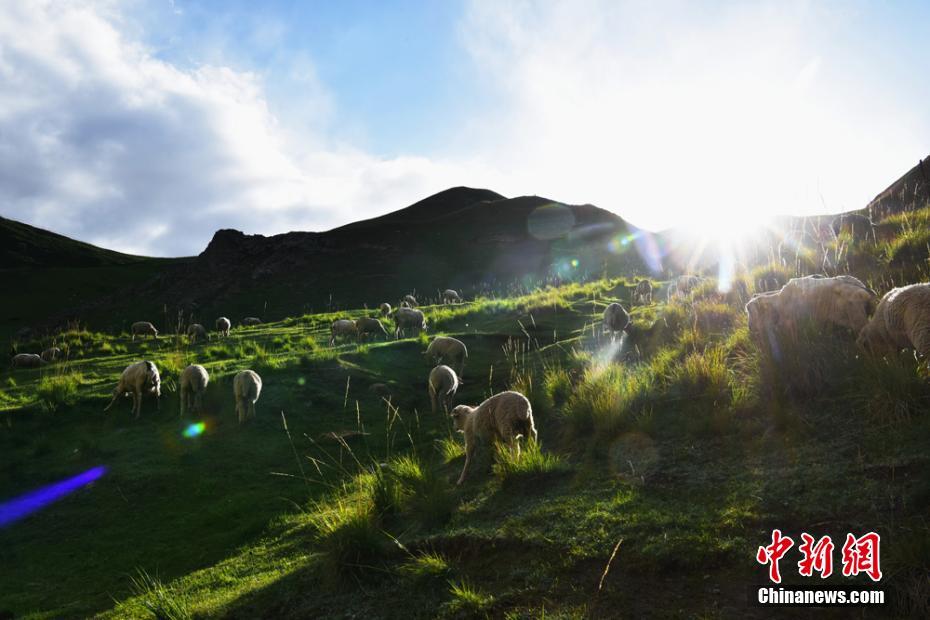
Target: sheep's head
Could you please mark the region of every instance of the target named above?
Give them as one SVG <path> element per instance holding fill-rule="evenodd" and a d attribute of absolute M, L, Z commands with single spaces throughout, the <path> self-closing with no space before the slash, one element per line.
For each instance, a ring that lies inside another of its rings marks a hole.
<path fill-rule="evenodd" d="M 459 405 L 454 408 L 450 414 L 453 422 L 453 428 L 459 432 L 464 432 L 467 419 L 474 409 L 466 405 Z"/>

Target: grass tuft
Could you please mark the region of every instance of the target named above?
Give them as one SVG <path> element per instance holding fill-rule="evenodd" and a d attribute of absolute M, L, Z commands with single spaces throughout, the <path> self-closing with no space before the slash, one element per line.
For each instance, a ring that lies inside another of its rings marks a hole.
<path fill-rule="evenodd" d="M 163 584 L 157 576 L 153 576 L 140 568 L 135 576 L 130 577 L 132 593 L 139 599 L 139 603 L 157 620 L 191 620 L 194 616 L 190 609 L 190 601 L 186 596 L 176 592 Z"/>

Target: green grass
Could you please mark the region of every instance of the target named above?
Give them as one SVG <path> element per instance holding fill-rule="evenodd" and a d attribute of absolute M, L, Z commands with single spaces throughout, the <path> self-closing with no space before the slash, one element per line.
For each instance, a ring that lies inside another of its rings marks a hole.
<path fill-rule="evenodd" d="M 326 347 L 331 318 L 365 311 L 308 315 L 233 333 L 229 339 L 195 346 L 172 339 L 131 343 L 128 336 L 77 329 L 35 343 L 68 345 L 68 362 L 36 370 L 0 370 L 0 502 L 104 464 L 104 477 L 0 532 L 0 608 L 28 618 L 277 617 L 505 617 L 706 616 L 743 605 L 746 586 L 765 577 L 751 556 L 773 527 L 833 534 L 880 528 L 893 613 L 921 615 L 926 573 L 930 487 L 925 448 L 930 436 L 926 371 L 911 359 L 868 360 L 858 356 L 844 334 L 797 338 L 774 359 L 750 340 L 739 303 L 709 285 L 694 300 L 633 309 L 638 356 L 624 359 L 598 331 L 599 315 L 610 300 L 628 301 L 629 282 L 613 279 L 428 310 L 444 332 L 463 340 L 470 350 L 465 380 L 454 402 L 474 404 L 502 389 L 519 388 L 530 397 L 541 442 L 524 442 L 520 456 L 505 448 L 490 451 L 494 464 L 475 468 L 467 486 L 454 486 L 463 464 L 462 437 L 452 433 L 447 415 L 429 413 L 423 338 Z M 131 417 L 127 400 L 102 413 L 122 368 L 139 358 L 156 361 L 165 381 L 160 410 L 147 398 L 138 422 Z M 177 375 L 189 363 L 202 363 L 212 375 L 201 416 L 178 419 Z M 255 420 L 239 427 L 233 411 L 232 376 L 247 366 L 258 370 L 265 384 Z M 204 422 L 204 434 L 186 438 L 182 431 L 195 420 Z M 600 592 L 596 590 L 612 551 L 623 540 Z M 389 402 L 368 388 L 376 382 L 389 386 Z"/>

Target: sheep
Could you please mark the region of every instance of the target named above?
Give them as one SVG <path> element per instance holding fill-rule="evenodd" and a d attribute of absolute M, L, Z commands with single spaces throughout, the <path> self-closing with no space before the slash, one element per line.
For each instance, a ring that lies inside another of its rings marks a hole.
<path fill-rule="evenodd" d="M 762 339 L 764 329 L 769 339 L 773 337 L 773 329 L 786 329 L 794 334 L 799 318 L 809 318 L 819 324 L 832 324 L 859 333 L 869 320 L 869 315 L 874 311 L 877 299 L 876 295 L 859 280 L 851 276 L 840 276 L 832 278 L 810 276 L 803 278 L 794 278 L 779 290 L 754 296 L 745 306 L 750 332 L 758 339 Z"/>
<path fill-rule="evenodd" d="M 463 376 L 464 364 L 468 356 L 467 349 L 464 343 L 454 338 L 442 336 L 436 336 L 430 343 L 425 353 L 428 360 L 432 363 L 438 363 L 441 361 L 456 368 L 459 376 Z"/>
<path fill-rule="evenodd" d="M 462 300 L 457 291 L 450 289 L 446 289 L 442 294 L 442 304 L 462 303 Z"/>
<path fill-rule="evenodd" d="M 259 398 L 262 387 L 262 381 L 259 375 L 251 370 L 242 370 L 234 377 L 234 396 L 236 403 L 236 408 L 239 424 L 243 423 L 247 417 L 255 418 L 255 404 Z"/>
<path fill-rule="evenodd" d="M 256 326 L 262 324 L 262 319 L 255 317 L 245 317 L 242 321 L 243 326 Z"/>
<path fill-rule="evenodd" d="M 190 338 L 190 342 L 194 343 L 201 339 L 207 339 L 208 337 L 207 332 L 203 325 L 198 323 L 194 323 L 189 326 L 187 330 L 187 334 Z"/>
<path fill-rule="evenodd" d="M 46 349 L 41 353 L 41 357 L 44 362 L 52 362 L 57 361 L 62 358 L 63 354 L 62 350 L 57 347 L 51 347 Z"/>
<path fill-rule="evenodd" d="M 39 367 L 45 363 L 41 356 L 37 354 L 23 353 L 13 355 L 11 362 L 13 368 L 35 368 Z"/>
<path fill-rule="evenodd" d="M 880 356 L 904 349 L 914 349 L 922 357 L 930 356 L 930 283 L 919 283 L 893 289 L 883 296 L 871 320 L 861 330 L 857 339 L 857 345 L 863 350 L 873 355 Z"/>
<path fill-rule="evenodd" d="M 428 381 L 428 391 L 430 398 L 432 412 L 436 413 L 437 409 L 437 405 L 440 401 L 444 409 L 447 413 L 451 408 L 452 400 L 460 384 L 459 379 L 454 370 L 448 366 L 444 365 L 438 365 L 431 370 Z"/>
<path fill-rule="evenodd" d="M 406 336 L 406 330 L 408 327 L 416 330 L 418 334 L 422 330 L 426 330 L 427 328 L 425 317 L 421 311 L 413 308 L 400 308 L 394 311 L 393 317 L 395 324 L 395 339 L 397 339 L 402 335 Z"/>
<path fill-rule="evenodd" d="M 409 294 L 404 297 L 404 301 L 408 304 L 408 307 L 415 308 L 418 306 L 417 300 L 416 299 L 413 295 Z"/>
<path fill-rule="evenodd" d="M 151 361 L 140 361 L 127 366 L 121 375 L 117 385 L 113 392 L 113 398 L 104 410 L 109 410 L 119 397 L 129 393 L 133 395 L 133 406 L 132 410 L 137 420 L 141 412 L 142 394 L 147 393 L 153 394 L 157 400 L 160 396 L 160 376 L 157 368 Z"/>
<path fill-rule="evenodd" d="M 476 407 L 465 405 L 457 405 L 450 415 L 455 430 L 465 435 L 465 463 L 457 484 L 461 485 L 464 481 L 478 443 L 504 442 L 514 448 L 519 455 L 518 437 L 537 439 L 537 433 L 533 420 L 531 405 L 526 396 L 514 391 L 505 391 L 492 396 Z"/>
<path fill-rule="evenodd" d="M 358 334 L 357 325 L 354 320 L 344 319 L 334 320 L 331 326 L 331 333 L 330 346 L 334 346 L 337 337 L 357 337 Z"/>
<path fill-rule="evenodd" d="M 132 324 L 131 328 L 132 340 L 134 342 L 137 335 L 142 336 L 151 335 L 154 339 L 158 339 L 158 331 L 151 322 L 144 321 L 140 321 Z"/>
<path fill-rule="evenodd" d="M 389 303 L 385 302 L 380 304 L 379 308 L 381 317 L 386 317 L 390 315 L 392 311 L 392 308 Z"/>
<path fill-rule="evenodd" d="M 399 305 L 400 308 L 409 308 L 411 307 L 409 303 L 406 301 L 401 301 Z"/>
<path fill-rule="evenodd" d="M 647 280 L 640 280 L 634 289 L 633 296 L 634 301 L 645 304 L 651 303 L 653 288 L 651 282 Z"/>
<path fill-rule="evenodd" d="M 703 281 L 702 277 L 694 275 L 682 275 L 677 278 L 676 285 L 677 293 L 682 296 L 690 294 L 694 288 L 695 288 Z"/>
<path fill-rule="evenodd" d="M 215 322 L 215 326 L 220 336 L 224 337 L 228 337 L 230 333 L 231 325 L 231 321 L 226 317 L 219 317 Z"/>
<path fill-rule="evenodd" d="M 365 336 L 371 334 L 376 338 L 380 333 L 386 341 L 389 335 L 380 320 L 373 318 L 364 317 L 359 319 L 355 322 L 357 329 L 359 341 Z"/>
<path fill-rule="evenodd" d="M 609 332 L 611 336 L 611 340 L 613 340 L 617 332 L 628 332 L 631 326 L 630 315 L 619 303 L 611 303 L 605 310 L 603 314 L 603 332 Z"/>
<path fill-rule="evenodd" d="M 209 375 L 206 369 L 200 365 L 189 365 L 182 373 L 180 377 L 180 396 L 181 400 L 180 411 L 182 417 L 186 411 L 200 411 L 202 408 L 202 398 L 209 382 Z"/>

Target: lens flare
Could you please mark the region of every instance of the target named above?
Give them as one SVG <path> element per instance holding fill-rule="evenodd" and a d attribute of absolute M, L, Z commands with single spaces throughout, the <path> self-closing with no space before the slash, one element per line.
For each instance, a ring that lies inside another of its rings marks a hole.
<path fill-rule="evenodd" d="M 299 377 L 297 380 L 298 385 L 303 386 L 306 384 L 306 379 L 303 377 Z"/>
<path fill-rule="evenodd" d="M 205 431 L 206 425 L 204 422 L 197 422 L 189 425 L 183 432 L 184 437 L 188 438 L 192 438 L 201 435 Z"/>
<path fill-rule="evenodd" d="M 576 268 L 578 267 L 580 263 L 579 263 L 578 259 L 572 259 L 570 262 L 571 267 Z"/>
<path fill-rule="evenodd" d="M 73 477 L 47 486 L 0 504 L 0 528 L 22 519 L 34 513 L 55 501 L 74 491 L 95 481 L 103 476 L 108 469 L 104 466 L 97 466 Z"/>

